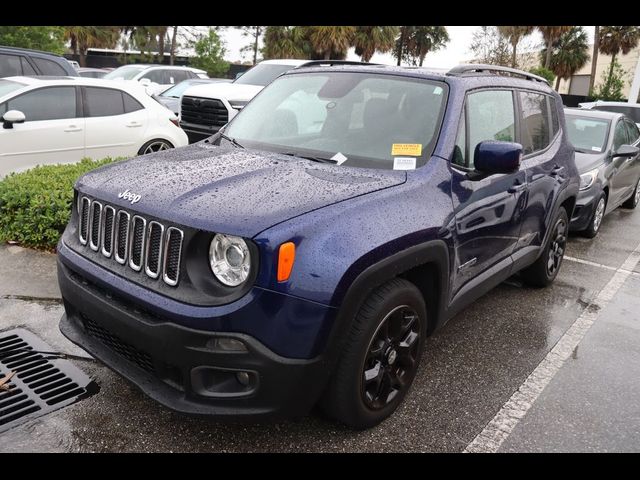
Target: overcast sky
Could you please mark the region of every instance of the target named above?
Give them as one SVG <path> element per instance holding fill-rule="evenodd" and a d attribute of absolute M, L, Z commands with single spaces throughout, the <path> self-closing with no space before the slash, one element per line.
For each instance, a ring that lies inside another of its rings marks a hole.
<path fill-rule="evenodd" d="M 469 49 L 474 31 L 480 27 L 477 26 L 446 26 L 450 39 L 446 47 L 436 52 L 429 53 L 426 57 L 424 65 L 437 68 L 450 68 L 471 58 L 472 54 Z M 242 57 L 240 49 L 251 41 L 243 36 L 240 30 L 229 28 L 222 31 L 221 36 L 225 42 L 227 51 L 225 58 L 229 61 L 233 62 L 250 60 L 250 55 L 246 54 Z M 371 60 L 373 63 L 391 64 L 395 65 L 396 61 L 390 54 L 375 54 Z M 523 42 L 527 45 L 532 46 L 541 43 L 542 39 L 539 33 L 535 32 Z M 585 26 L 590 44 L 593 40 L 594 26 Z M 347 58 L 349 60 L 360 60 L 351 49 Z"/>

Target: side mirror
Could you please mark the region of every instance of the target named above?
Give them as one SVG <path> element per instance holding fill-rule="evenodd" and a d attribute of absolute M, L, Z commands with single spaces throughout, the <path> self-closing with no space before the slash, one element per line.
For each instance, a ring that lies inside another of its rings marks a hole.
<path fill-rule="evenodd" d="M 16 110 L 10 110 L 5 113 L 2 117 L 3 123 L 3 129 L 12 129 L 14 123 L 24 123 L 25 119 L 25 116 L 23 112 Z"/>
<path fill-rule="evenodd" d="M 519 169 L 522 152 L 522 145 L 518 143 L 499 141 L 483 141 L 478 144 L 475 149 L 474 160 L 475 169 L 484 173 L 509 173 Z"/>
<path fill-rule="evenodd" d="M 613 156 L 616 157 L 633 157 L 640 153 L 640 149 L 637 147 L 630 145 L 622 145 L 614 152 Z"/>

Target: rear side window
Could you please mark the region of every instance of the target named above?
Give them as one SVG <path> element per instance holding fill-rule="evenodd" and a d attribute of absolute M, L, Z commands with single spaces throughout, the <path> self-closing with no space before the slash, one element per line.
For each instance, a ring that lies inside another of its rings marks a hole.
<path fill-rule="evenodd" d="M 640 131 L 635 123 L 625 120 L 625 124 L 627 129 L 628 139 L 630 144 L 635 144 L 638 140 L 640 137 Z"/>
<path fill-rule="evenodd" d="M 15 55 L 10 55 L 0 54 L 0 77 L 18 76 L 22 75 L 22 68 L 19 56 Z"/>
<path fill-rule="evenodd" d="M 19 57 L 21 58 L 21 62 L 23 73 L 23 75 L 37 75 L 37 73 L 34 69 L 29 63 L 27 59 L 24 57 Z"/>
<path fill-rule="evenodd" d="M 33 61 L 41 72 L 42 75 L 49 76 L 66 76 L 68 73 L 57 63 L 53 61 L 44 58 L 32 57 Z"/>
<path fill-rule="evenodd" d="M 159 70 L 153 70 L 144 75 L 142 78 L 148 79 L 152 82 L 160 84 L 165 84 L 169 83 L 168 79 L 168 75 L 165 75 L 165 70 L 157 69 Z"/>
<path fill-rule="evenodd" d="M 125 113 L 128 113 L 140 110 L 144 108 L 143 105 L 130 95 L 124 92 L 122 92 L 123 99 L 124 103 L 124 109 Z"/>
<path fill-rule="evenodd" d="M 618 149 L 621 146 L 628 143 L 627 131 L 623 121 L 621 119 L 616 125 L 614 132 L 613 147 L 614 151 Z"/>
<path fill-rule="evenodd" d="M 124 114 L 124 109 L 121 91 L 112 89 L 106 88 L 85 87 L 85 113 L 87 117 L 97 117 L 119 115 Z"/>
<path fill-rule="evenodd" d="M 24 113 L 27 121 L 35 121 L 74 118 L 76 117 L 76 96 L 75 87 L 48 87 L 28 92 L 6 102 L 6 111 L 11 110 L 18 110 Z"/>
<path fill-rule="evenodd" d="M 469 158 L 464 159 L 468 168 L 473 168 L 475 151 L 477 145 L 483 141 L 493 140 L 513 142 L 515 138 L 515 119 L 513 95 L 511 90 L 490 90 L 469 94 L 467 101 L 468 131 L 468 146 Z"/>
<path fill-rule="evenodd" d="M 547 96 L 543 94 L 532 93 L 528 92 L 519 92 L 522 114 L 521 142 L 523 146 L 523 155 L 531 154 L 544 149 L 549 145 L 552 136 L 551 131 L 550 118 L 548 109 Z"/>

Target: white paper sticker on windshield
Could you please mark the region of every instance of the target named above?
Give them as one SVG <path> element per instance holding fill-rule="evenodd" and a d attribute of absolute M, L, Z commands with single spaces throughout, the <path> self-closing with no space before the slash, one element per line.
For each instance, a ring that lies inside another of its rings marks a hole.
<path fill-rule="evenodd" d="M 434 89 L 433 94 L 436 95 L 440 95 L 443 91 L 442 87 L 436 86 Z"/>
<path fill-rule="evenodd" d="M 343 163 L 347 160 L 347 157 L 345 156 L 340 152 L 338 152 L 330 159 L 335 160 L 337 165 L 341 165 Z"/>
<path fill-rule="evenodd" d="M 393 168 L 395 170 L 412 170 L 416 168 L 416 159 L 411 157 L 394 157 L 394 161 Z"/>
<path fill-rule="evenodd" d="M 601 152 L 602 150 L 602 148 L 600 147 L 591 147 L 592 151 Z"/>

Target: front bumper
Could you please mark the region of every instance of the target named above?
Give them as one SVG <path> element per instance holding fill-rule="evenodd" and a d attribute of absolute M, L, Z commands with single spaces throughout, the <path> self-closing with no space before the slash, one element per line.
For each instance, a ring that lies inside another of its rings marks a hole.
<path fill-rule="evenodd" d="M 240 333 L 204 331 L 178 325 L 160 318 L 101 288 L 70 269 L 58 259 L 58 279 L 66 311 L 60 322 L 60 330 L 67 338 L 87 351 L 133 383 L 151 398 L 174 410 L 191 414 L 213 415 L 221 417 L 283 418 L 305 415 L 317 401 L 328 378 L 327 364 L 322 356 L 311 359 L 290 359 L 276 354 L 250 335 Z M 233 338 L 244 343 L 247 352 L 215 350 L 211 342 L 218 337 Z M 239 372 L 248 372 L 250 380 L 249 385 L 242 385 L 235 375 Z"/>
<path fill-rule="evenodd" d="M 579 192 L 578 196 L 570 224 L 570 231 L 581 231 L 586 229 L 590 223 L 594 213 L 595 204 L 601 193 L 601 189 L 592 187 L 584 191 Z"/>

